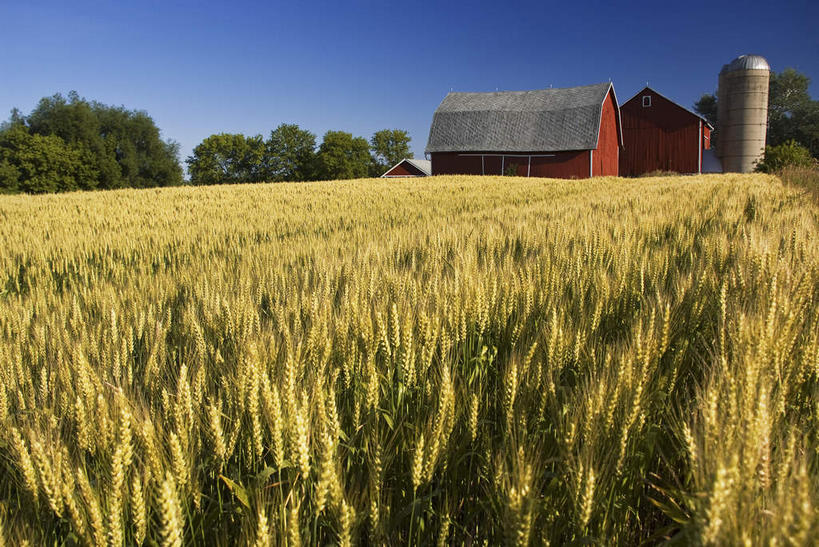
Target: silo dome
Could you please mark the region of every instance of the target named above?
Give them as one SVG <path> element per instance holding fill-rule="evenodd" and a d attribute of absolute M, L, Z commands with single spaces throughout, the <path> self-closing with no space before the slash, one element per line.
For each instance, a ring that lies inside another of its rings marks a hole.
<path fill-rule="evenodd" d="M 770 67 L 767 61 L 764 57 L 757 55 L 742 55 L 722 67 L 721 73 L 733 72 L 743 70 L 765 70 L 770 71 Z"/>
<path fill-rule="evenodd" d="M 751 172 L 764 155 L 766 139 L 770 67 L 766 59 L 757 55 L 742 55 L 724 66 L 720 72 L 717 102 L 717 125 L 718 137 L 717 154 L 721 158 L 723 170 L 727 172 Z"/>

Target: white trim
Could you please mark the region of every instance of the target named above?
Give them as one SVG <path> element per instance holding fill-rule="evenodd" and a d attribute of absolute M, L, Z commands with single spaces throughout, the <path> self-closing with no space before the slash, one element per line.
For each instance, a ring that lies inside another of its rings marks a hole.
<path fill-rule="evenodd" d="M 619 153 L 619 148 L 625 145 L 624 144 L 622 129 L 622 123 L 619 102 L 616 96 L 616 91 L 614 88 L 613 84 L 611 84 L 611 92 L 614 97 L 614 101 L 616 109 L 617 115 L 617 122 L 618 144 L 618 155 Z"/>
<path fill-rule="evenodd" d="M 593 178 L 593 153 L 593 149 L 589 151 L 590 155 L 589 170 L 589 178 Z"/>
<path fill-rule="evenodd" d="M 531 167 L 531 156 L 529 156 L 528 161 L 527 174 L 527 178 L 530 177 Z"/>
<path fill-rule="evenodd" d="M 504 169 L 505 163 L 505 155 L 502 155 L 502 162 L 500 175 L 502 176 L 505 175 Z"/>
<path fill-rule="evenodd" d="M 485 156 L 483 155 L 481 155 L 482 173 L 482 175 L 485 175 Z"/>
<path fill-rule="evenodd" d="M 510 154 L 488 153 L 459 153 L 458 156 L 471 156 L 494 157 L 519 157 L 523 158 L 530 157 L 553 157 L 557 154 Z"/>
<path fill-rule="evenodd" d="M 643 95 L 642 98 L 642 107 L 644 108 L 651 107 L 652 105 L 652 99 L 651 95 Z"/>
<path fill-rule="evenodd" d="M 702 153 L 703 135 L 702 120 L 699 120 L 698 145 L 697 143 L 698 153 L 698 174 L 702 174 Z"/>

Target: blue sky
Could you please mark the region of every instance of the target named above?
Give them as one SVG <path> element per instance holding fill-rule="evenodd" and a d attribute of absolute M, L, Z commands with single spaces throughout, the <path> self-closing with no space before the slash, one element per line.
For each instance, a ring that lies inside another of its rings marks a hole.
<path fill-rule="evenodd" d="M 649 82 L 658 91 L 688 107 L 704 92 L 714 92 L 720 67 L 742 53 L 764 54 L 776 72 L 792 66 L 812 77 L 811 95 L 819 99 L 819 1 L 765 2 L 455 2 L 243 2 L 217 3 L 173 0 L 133 2 L 26 2 L 0 0 L 0 118 L 16 106 L 28 114 L 40 97 L 75 90 L 87 98 L 149 112 L 166 137 L 180 142 L 183 160 L 204 137 L 217 132 L 267 133 L 282 122 L 297 123 L 321 137 L 326 130 L 339 129 L 367 137 L 380 128 L 408 129 L 416 156 L 422 155 L 433 111 L 448 91 L 490 91 L 572 86 L 613 80 L 621 104 Z"/>

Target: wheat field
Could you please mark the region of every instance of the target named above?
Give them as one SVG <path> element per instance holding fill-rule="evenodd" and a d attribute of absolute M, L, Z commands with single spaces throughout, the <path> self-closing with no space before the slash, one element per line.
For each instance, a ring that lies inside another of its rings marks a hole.
<path fill-rule="evenodd" d="M 675 539 L 688 544 L 808 544 L 819 532 L 819 208 L 775 178 L 761 175 L 565 181 L 495 177 L 466 177 L 137 190 L 30 197 L 0 197 L 0 545 L 292 545 L 339 544 L 537 545 L 566 543 L 637 544 Z"/>

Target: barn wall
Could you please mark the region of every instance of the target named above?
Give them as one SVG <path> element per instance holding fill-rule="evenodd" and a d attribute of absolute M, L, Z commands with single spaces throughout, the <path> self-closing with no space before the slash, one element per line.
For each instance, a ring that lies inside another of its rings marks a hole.
<path fill-rule="evenodd" d="M 711 148 L 711 130 L 703 123 L 703 149 L 707 150 Z"/>
<path fill-rule="evenodd" d="M 533 157 L 531 163 L 531 177 L 563 178 L 587 178 L 589 174 L 589 151 L 571 151 L 569 152 L 556 152 L 550 157 Z M 433 175 L 448 174 L 463 174 L 482 175 L 481 156 L 467 156 L 457 152 L 440 152 L 431 154 Z M 527 176 L 527 170 L 529 165 L 527 157 L 505 156 L 502 160 L 501 156 L 484 156 L 483 171 L 486 175 L 500 175 L 502 163 L 506 170 L 514 163 L 517 167 L 516 171 L 518 176 Z M 528 152 L 514 153 L 517 155 L 549 153 L 547 152 Z"/>
<path fill-rule="evenodd" d="M 620 174 L 624 176 L 635 176 L 655 170 L 675 171 L 681 173 L 696 173 L 700 170 L 698 164 L 700 143 L 699 128 L 699 118 L 665 98 L 650 91 L 643 91 L 623 105 L 620 110 L 622 119 L 624 146 L 620 156 Z M 650 107 L 642 107 L 642 98 L 645 94 L 652 97 Z"/>
<path fill-rule="evenodd" d="M 600 131 L 598 137 L 598 148 L 594 151 L 592 160 L 594 176 L 617 176 L 619 172 L 619 137 L 617 123 L 617 109 L 616 100 L 611 89 L 604 102 L 601 117 Z"/>
<path fill-rule="evenodd" d="M 413 176 L 425 176 L 423 172 L 407 162 L 402 162 L 397 165 L 388 171 L 383 175 L 386 177 Z"/>
<path fill-rule="evenodd" d="M 432 175 L 453 174 L 475 174 L 480 175 L 482 172 L 482 167 L 481 158 L 476 156 L 461 156 L 457 153 L 431 153 Z M 487 173 L 491 172 L 487 168 Z"/>

